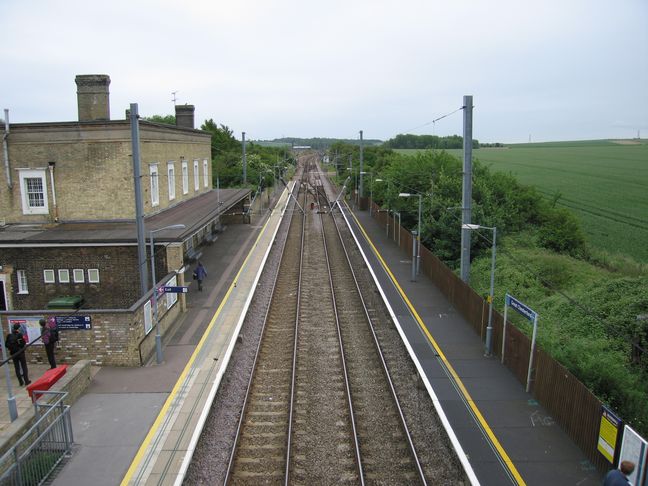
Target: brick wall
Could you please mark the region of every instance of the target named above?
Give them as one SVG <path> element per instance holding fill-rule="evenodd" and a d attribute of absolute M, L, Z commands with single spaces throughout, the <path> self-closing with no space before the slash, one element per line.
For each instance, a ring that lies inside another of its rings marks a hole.
<path fill-rule="evenodd" d="M 244 206 L 249 203 L 248 199 L 246 198 L 235 205 L 231 207 L 228 213 L 221 215 L 220 220 L 222 224 L 241 224 L 249 222 L 243 214 Z"/>
<path fill-rule="evenodd" d="M 109 366 L 139 366 L 155 353 L 155 327 L 146 335 L 144 305 L 151 300 L 152 294 L 150 290 L 146 295 L 127 310 L 104 311 L 93 309 L 79 311 L 78 315 L 91 316 L 91 329 L 74 330 L 61 329 L 59 333 L 60 338 L 55 351 L 57 363 L 73 365 L 81 360 L 90 360 L 93 364 Z M 182 304 L 180 297 L 174 305 L 168 306 L 169 300 L 167 296 L 162 296 L 158 301 L 158 318 L 161 335 L 165 335 L 172 326 L 182 311 Z M 66 316 L 69 312 L 50 310 L 16 311 L 0 311 L 0 320 L 3 330 L 8 329 L 7 317 L 12 316 Z M 47 360 L 44 348 L 41 344 L 34 344 L 27 349 L 28 362 L 46 364 Z M 164 283 L 174 275 L 170 274 L 159 282 Z"/>
<path fill-rule="evenodd" d="M 13 189 L 0 191 L 0 216 L 8 223 L 47 223 L 57 220 L 63 221 L 133 219 L 135 215 L 130 124 L 126 121 L 79 123 L 23 124 L 12 125 L 8 139 L 9 155 Z M 211 139 L 209 135 L 195 130 L 179 129 L 141 122 L 140 134 L 141 176 L 145 214 L 153 214 L 211 189 Z M 49 214 L 23 214 L 19 169 L 41 169 L 47 194 Z M 158 164 L 159 204 L 154 207 L 151 202 L 150 164 Z M 171 161 L 175 164 L 175 198 L 170 200 L 166 164 Z M 183 195 L 181 168 L 181 157 L 188 161 L 189 177 L 188 193 Z M 54 186 L 57 204 L 55 209 L 49 166 L 54 161 Z M 199 188 L 195 190 L 193 160 L 198 160 Z M 208 160 L 208 187 L 204 187 L 203 160 Z M 7 188 L 5 170 L 0 172 L 0 186 Z"/>
<path fill-rule="evenodd" d="M 115 247 L 64 247 L 42 248 L 3 248 L 0 257 L 0 263 L 3 267 L 3 272 L 13 270 L 10 275 L 12 305 L 14 309 L 44 309 L 49 301 L 55 297 L 69 295 L 82 295 L 85 299 L 85 308 L 102 309 L 128 309 L 140 296 L 139 276 L 136 246 Z M 166 275 L 169 270 L 165 252 L 156 252 L 156 275 Z M 25 270 L 29 294 L 17 294 L 16 270 Z M 48 284 L 44 283 L 43 269 L 51 269 L 55 271 L 56 283 Z M 69 269 L 70 283 L 59 283 L 58 269 Z M 84 269 L 85 283 L 74 283 L 73 269 Z M 99 269 L 99 283 L 88 283 L 88 269 Z M 182 264 L 178 264 L 178 250 L 174 249 L 172 269 L 180 268 Z"/>

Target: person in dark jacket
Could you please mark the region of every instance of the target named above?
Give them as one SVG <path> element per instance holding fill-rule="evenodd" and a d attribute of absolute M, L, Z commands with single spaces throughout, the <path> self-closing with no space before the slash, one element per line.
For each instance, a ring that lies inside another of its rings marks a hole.
<path fill-rule="evenodd" d="M 206 270 L 201 262 L 198 262 L 198 264 L 194 272 L 194 276 L 198 283 L 198 290 L 202 292 L 202 282 L 207 275 L 207 274 Z"/>
<path fill-rule="evenodd" d="M 56 333 L 53 331 L 57 328 L 53 318 L 50 317 L 47 321 L 44 319 L 40 319 L 41 333 L 42 341 L 45 347 L 46 352 L 47 356 L 51 369 L 57 368 L 56 361 L 54 352 L 57 339 L 56 338 Z"/>
<path fill-rule="evenodd" d="M 615 469 L 608 472 L 604 480 L 603 486 L 626 486 L 631 484 L 628 478 L 628 476 L 632 474 L 635 468 L 635 464 L 630 461 L 622 461 L 619 467 L 619 469 Z"/>
<path fill-rule="evenodd" d="M 21 332 L 21 328 L 20 324 L 13 324 L 13 331 L 6 336 L 5 345 L 9 352 L 11 353 L 16 375 L 18 379 L 20 386 L 29 385 L 31 382 L 28 377 L 28 373 L 27 362 L 25 352 L 26 342 Z"/>

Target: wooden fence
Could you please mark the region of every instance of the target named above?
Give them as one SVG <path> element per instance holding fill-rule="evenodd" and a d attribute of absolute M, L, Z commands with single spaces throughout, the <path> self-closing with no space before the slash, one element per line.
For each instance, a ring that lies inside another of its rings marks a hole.
<path fill-rule="evenodd" d="M 609 462 L 598 452 L 597 448 L 602 402 L 597 398 L 571 373 L 537 345 L 534 357 L 534 367 L 530 389 L 533 396 L 548 410 L 563 429 L 585 453 L 590 461 L 602 472 L 610 468 Z M 420 271 L 431 279 L 448 300 L 453 305 L 484 340 L 488 316 L 488 303 L 440 260 L 426 248 L 421 245 Z M 504 364 L 508 367 L 522 384 L 526 384 L 531 343 L 530 338 L 509 322 L 506 329 L 505 358 Z M 373 204 L 372 216 L 385 227 L 387 235 L 395 241 L 406 254 L 412 255 L 412 234 L 400 226 L 390 213 Z M 503 315 L 494 309 L 492 319 L 492 339 L 494 356 L 502 357 L 502 344 Z"/>

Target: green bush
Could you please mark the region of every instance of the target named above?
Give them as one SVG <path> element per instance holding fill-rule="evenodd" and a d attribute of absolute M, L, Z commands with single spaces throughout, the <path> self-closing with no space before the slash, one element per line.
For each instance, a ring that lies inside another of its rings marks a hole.
<path fill-rule="evenodd" d="M 561 253 L 565 253 L 575 257 L 584 257 L 587 255 L 585 238 L 578 221 L 572 213 L 563 208 L 553 209 L 546 209 L 542 223 L 539 229 L 539 244 L 543 247 Z"/>

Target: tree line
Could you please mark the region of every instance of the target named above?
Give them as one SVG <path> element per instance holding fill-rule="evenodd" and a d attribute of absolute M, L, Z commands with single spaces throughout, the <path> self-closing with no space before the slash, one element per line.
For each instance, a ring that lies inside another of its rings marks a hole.
<path fill-rule="evenodd" d="M 316 137 L 310 138 L 283 137 L 271 140 L 259 140 L 254 142 L 266 146 L 273 146 L 284 145 L 289 147 L 300 146 L 308 146 L 315 150 L 324 150 L 329 148 L 336 143 L 344 143 L 352 145 L 359 145 L 360 143 L 359 139 L 347 139 L 325 138 Z M 363 144 L 368 146 L 379 145 L 383 143 L 382 140 L 374 139 L 363 139 Z"/>
<path fill-rule="evenodd" d="M 395 149 L 463 149 L 463 137 L 458 135 L 445 136 L 441 137 L 434 135 L 397 134 L 397 136 L 384 142 L 384 147 Z M 480 148 L 479 140 L 473 139 L 472 144 L 473 148 Z"/>
<path fill-rule="evenodd" d="M 489 167 L 474 159 L 472 222 L 489 227 L 497 227 L 497 263 L 494 305 L 503 311 L 504 293 L 509 293 L 531 305 L 542 317 L 543 327 L 538 338 L 545 350 L 574 374 L 604 402 L 620 413 L 628 423 L 646 437 L 648 430 L 648 355 L 632 353 L 639 348 L 648 349 L 648 321 L 637 321 L 637 315 L 648 313 L 648 276 L 646 271 L 624 271 L 627 259 L 620 260 L 618 266 L 612 266 L 612 259 L 603 258 L 588 246 L 584 233 L 576 216 L 567 210 L 556 206 L 556 201 L 542 196 L 534 187 L 522 185 L 510 174 L 491 171 Z M 364 149 L 365 198 L 371 193 L 375 202 L 383 209 L 400 213 L 403 226 L 410 230 L 416 229 L 418 222 L 418 198 L 399 198 L 401 192 L 422 194 L 421 243 L 457 272 L 460 264 L 461 211 L 454 209 L 462 205 L 462 162 L 445 151 L 423 151 L 413 155 L 403 155 L 383 146 Z M 489 287 L 492 237 L 487 231 L 471 236 L 471 285 L 481 295 L 487 295 Z M 359 151 L 355 145 L 335 144 L 328 154 L 341 182 L 349 178 L 347 185 L 352 191 L 359 178 Z M 518 326 L 527 331 L 525 321 Z"/>

